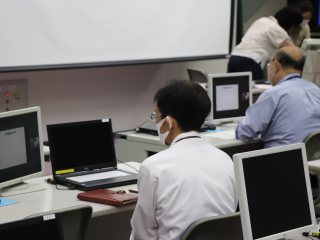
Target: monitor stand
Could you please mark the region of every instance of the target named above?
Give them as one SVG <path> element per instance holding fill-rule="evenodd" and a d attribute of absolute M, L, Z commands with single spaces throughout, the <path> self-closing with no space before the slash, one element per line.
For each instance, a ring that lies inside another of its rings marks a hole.
<path fill-rule="evenodd" d="M 239 121 L 235 120 L 233 121 L 228 121 L 220 122 L 217 124 L 215 125 L 222 127 L 234 127 L 234 128 L 239 124 L 240 120 Z"/>
<path fill-rule="evenodd" d="M 45 186 L 38 183 L 36 184 L 34 184 L 23 182 L 6 187 L 4 187 L 0 189 L 0 196 L 4 197 L 9 196 L 15 195 L 28 193 L 38 191 L 45 190 Z"/>

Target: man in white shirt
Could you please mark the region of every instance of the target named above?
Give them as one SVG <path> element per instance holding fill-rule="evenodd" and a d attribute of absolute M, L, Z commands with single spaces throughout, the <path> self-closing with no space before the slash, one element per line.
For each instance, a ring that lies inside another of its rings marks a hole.
<path fill-rule="evenodd" d="M 156 105 L 152 118 L 156 120 L 157 127 L 161 142 L 169 146 L 169 148 L 150 157 L 141 163 L 138 179 L 139 198 L 131 220 L 132 231 L 131 239 L 138 240 L 156 239 L 163 240 L 178 240 L 190 224 L 197 220 L 205 217 L 221 215 L 235 212 L 237 205 L 234 170 L 232 160 L 227 154 L 206 142 L 199 136 L 198 131 L 209 113 L 211 104 L 206 91 L 197 83 L 183 81 L 173 81 L 158 91 L 154 98 Z"/>

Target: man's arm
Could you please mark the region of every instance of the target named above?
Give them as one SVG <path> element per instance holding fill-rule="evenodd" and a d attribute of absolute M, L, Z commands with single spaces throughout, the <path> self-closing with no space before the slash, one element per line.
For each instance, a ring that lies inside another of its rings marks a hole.
<path fill-rule="evenodd" d="M 139 173 L 138 184 L 139 196 L 131 221 L 132 232 L 130 240 L 154 239 L 158 239 L 158 225 L 156 219 L 155 213 L 156 209 L 155 199 L 155 195 L 157 184 L 157 180 L 148 169 L 143 166 L 141 166 Z"/>
<path fill-rule="evenodd" d="M 269 124 L 272 120 L 272 117 L 277 105 L 277 102 L 272 96 L 265 92 L 264 94 L 260 96 L 257 102 L 247 109 L 245 118 L 241 121 L 237 127 L 236 132 L 236 138 L 247 142 L 256 138 L 262 133 L 264 133 L 267 131 Z"/>

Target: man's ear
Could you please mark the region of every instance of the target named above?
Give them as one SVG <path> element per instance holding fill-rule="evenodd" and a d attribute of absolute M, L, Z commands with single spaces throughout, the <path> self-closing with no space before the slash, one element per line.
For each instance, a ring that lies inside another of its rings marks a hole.
<path fill-rule="evenodd" d="M 274 65 L 274 70 L 276 74 L 282 67 L 281 63 L 277 60 L 275 60 Z"/>

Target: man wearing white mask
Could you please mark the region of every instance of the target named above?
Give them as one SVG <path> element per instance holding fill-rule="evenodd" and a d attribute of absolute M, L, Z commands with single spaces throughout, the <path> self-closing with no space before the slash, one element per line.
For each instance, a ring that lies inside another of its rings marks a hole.
<path fill-rule="evenodd" d="M 278 146 L 302 142 L 310 134 L 320 129 L 320 89 L 314 84 L 301 78 L 301 75 L 304 63 L 304 58 L 300 49 L 294 45 L 289 47 L 284 47 L 277 51 L 270 63 L 268 69 L 268 75 L 273 87 L 263 92 L 255 103 L 247 109 L 244 119 L 239 124 L 236 130 L 236 137 L 246 142 L 258 137 L 260 135 L 264 143 L 265 148 Z"/>
<path fill-rule="evenodd" d="M 309 23 L 312 17 L 314 9 L 312 3 L 308 0 L 300 0 L 295 3 L 295 4 L 301 11 L 302 12 L 303 20 L 301 24 L 300 23 L 301 28 L 297 35 L 293 34 L 291 36 L 293 41 L 297 46 L 301 46 L 303 42 L 304 39 L 307 39 L 311 37 L 311 35 Z"/>
<path fill-rule="evenodd" d="M 191 223 L 201 218 L 220 215 L 235 212 L 237 204 L 233 163 L 227 154 L 211 145 L 201 138 L 198 132 L 205 119 L 209 113 L 211 104 L 206 91 L 199 85 L 190 81 L 174 80 L 157 92 L 154 99 L 156 104 L 155 111 L 152 115 L 156 122 L 161 142 L 169 146 L 166 150 L 160 152 L 146 159 L 141 165 L 138 178 L 138 184 L 139 198 L 131 220 L 132 231 L 131 238 L 135 240 L 141 239 L 178 240 Z"/>

